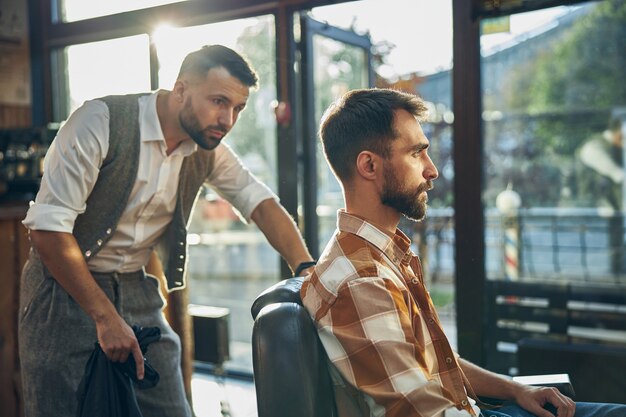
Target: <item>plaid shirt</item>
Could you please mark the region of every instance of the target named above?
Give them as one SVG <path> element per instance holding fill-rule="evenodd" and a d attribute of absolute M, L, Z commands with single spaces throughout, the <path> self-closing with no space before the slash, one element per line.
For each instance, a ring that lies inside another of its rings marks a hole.
<path fill-rule="evenodd" d="M 303 303 L 316 324 L 320 338 L 332 363 L 331 374 L 338 372 L 347 388 L 355 392 L 360 411 L 371 416 L 403 417 L 414 416 L 434 417 L 445 416 L 467 416 L 478 413 L 465 391 L 464 377 L 439 321 L 430 297 L 424 286 L 420 261 L 410 250 L 410 240 L 398 229 L 393 238 L 366 221 L 340 210 L 338 214 L 338 229 L 321 256 L 313 274 L 305 280 L 301 292 Z M 343 411 L 338 399 L 339 415 Z"/>

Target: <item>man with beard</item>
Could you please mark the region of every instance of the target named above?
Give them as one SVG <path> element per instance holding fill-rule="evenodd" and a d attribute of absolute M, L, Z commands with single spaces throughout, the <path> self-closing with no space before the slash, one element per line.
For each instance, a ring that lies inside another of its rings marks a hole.
<path fill-rule="evenodd" d="M 301 291 L 302 302 L 314 321 L 321 340 L 331 363 L 329 367 L 335 388 L 338 416 L 439 417 L 479 415 L 481 411 L 473 399 L 476 395 L 510 401 L 497 411 L 483 411 L 484 416 L 563 417 L 582 416 L 623 416 L 626 408 L 619 405 L 576 403 L 553 388 L 525 386 L 485 370 L 462 359 L 451 349 L 424 283 L 420 260 L 411 252 L 409 239 L 397 228 L 401 215 L 419 222 L 426 214 L 427 195 L 439 173 L 428 154 L 429 142 L 418 123 L 425 115 L 425 104 L 415 96 L 391 90 L 368 89 L 350 91 L 329 107 L 322 119 L 320 136 L 328 163 L 342 185 L 346 209 L 339 210 L 336 231 L 320 257 L 312 274 L 305 279 Z M 552 414 L 543 407 L 552 408 Z"/>
<path fill-rule="evenodd" d="M 137 378 L 143 379 L 144 359 L 130 325 L 161 328 L 161 340 L 150 345 L 146 357 L 161 376 L 157 387 L 136 393 L 143 416 L 187 417 L 192 415 L 184 393 L 180 364 L 180 340 L 163 318 L 163 303 L 156 279 L 144 271 L 154 251 L 159 252 L 169 291 L 183 287 L 186 262 L 186 228 L 198 191 L 205 182 L 237 209 L 245 219 L 254 221 L 274 247 L 294 270 L 302 270 L 313 262 L 292 219 L 278 203 L 275 194 L 256 179 L 222 141 L 246 106 L 250 90 L 258 84 L 255 72 L 239 54 L 223 46 L 213 45 L 191 53 L 185 58 L 172 90 L 143 94 L 105 97 L 87 102 L 72 114 L 53 142 L 46 157 L 41 188 L 24 221 L 29 230 L 33 250 L 23 272 L 20 301 L 19 340 L 26 417 L 75 416 L 77 407 L 76 392 L 88 358 L 96 340 L 112 362 L 124 362 L 131 356 L 137 364 Z"/>

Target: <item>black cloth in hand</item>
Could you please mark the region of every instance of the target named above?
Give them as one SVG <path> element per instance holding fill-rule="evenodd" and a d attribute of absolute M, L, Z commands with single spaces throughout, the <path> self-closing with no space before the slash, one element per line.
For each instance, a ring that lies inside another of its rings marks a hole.
<path fill-rule="evenodd" d="M 112 362 L 107 359 L 100 345 L 96 341 L 95 348 L 85 366 L 85 371 L 77 392 L 78 404 L 77 417 L 143 417 L 138 405 L 133 384 L 142 389 L 155 387 L 159 380 L 159 374 L 148 362 L 144 360 L 144 380 L 138 380 L 136 374 L 136 363 L 131 353 L 126 362 Z M 152 327 L 144 328 L 134 325 L 132 327 L 143 354 L 145 355 L 149 344 L 160 339 L 161 333 L 159 327 Z"/>

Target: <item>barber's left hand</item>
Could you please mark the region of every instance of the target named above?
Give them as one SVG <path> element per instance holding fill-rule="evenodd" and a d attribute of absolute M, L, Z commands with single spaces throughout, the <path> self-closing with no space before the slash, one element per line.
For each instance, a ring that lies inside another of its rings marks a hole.
<path fill-rule="evenodd" d="M 571 399 L 561 393 L 558 389 L 551 387 L 522 386 L 515 396 L 515 402 L 522 408 L 530 412 L 538 417 L 552 417 L 555 415 L 543 408 L 547 404 L 551 404 L 557 411 L 556 417 L 573 417 L 575 410 L 575 402 Z"/>

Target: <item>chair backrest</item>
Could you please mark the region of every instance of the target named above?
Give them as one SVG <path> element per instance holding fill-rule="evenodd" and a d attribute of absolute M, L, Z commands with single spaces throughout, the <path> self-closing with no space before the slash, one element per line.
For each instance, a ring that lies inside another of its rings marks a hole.
<path fill-rule="evenodd" d="M 258 296 L 252 306 L 252 315 L 255 320 L 252 337 L 254 373 L 259 417 L 336 417 L 335 403 L 332 382 L 329 374 L 327 357 L 311 318 L 302 305 L 299 293 L 303 281 L 302 277 L 285 279 L 271 287 Z"/>

